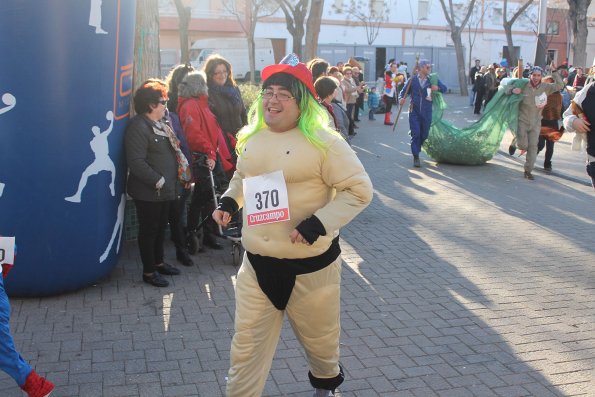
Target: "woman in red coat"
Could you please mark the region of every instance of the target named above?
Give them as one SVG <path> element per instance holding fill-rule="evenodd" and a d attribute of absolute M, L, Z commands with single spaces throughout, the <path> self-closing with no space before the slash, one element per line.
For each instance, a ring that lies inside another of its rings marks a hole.
<path fill-rule="evenodd" d="M 205 217 L 213 211 L 212 196 L 208 170 L 212 170 L 217 182 L 225 190 L 227 183 L 226 174 L 231 175 L 234 170 L 233 160 L 220 127 L 214 115 L 209 108 L 206 78 L 203 72 L 190 72 L 178 87 L 178 115 L 189 146 L 193 154 L 193 167 L 196 182 L 191 202 L 188 218 L 188 229 L 190 233 L 195 233 L 201 218 Z M 215 225 L 210 219 L 204 229 L 204 245 L 216 249 L 222 248 L 215 238 Z"/>

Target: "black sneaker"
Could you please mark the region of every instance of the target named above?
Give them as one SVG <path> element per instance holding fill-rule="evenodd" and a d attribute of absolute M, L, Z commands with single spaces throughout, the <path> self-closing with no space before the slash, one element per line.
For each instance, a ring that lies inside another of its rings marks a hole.
<path fill-rule="evenodd" d="M 152 275 L 146 276 L 148 275 L 143 274 L 143 280 L 144 282 L 152 285 L 158 287 L 167 287 L 170 283 L 157 272 L 153 272 Z"/>
<path fill-rule="evenodd" d="M 544 171 L 548 174 L 550 174 L 552 171 L 552 166 L 550 165 L 544 165 Z"/>
<path fill-rule="evenodd" d="M 508 150 L 509 154 L 509 155 L 513 156 L 516 151 L 516 146 L 512 145 L 510 145 Z"/>
<path fill-rule="evenodd" d="M 419 168 L 421 167 L 420 159 L 418 157 L 414 157 L 413 163 L 414 167 Z"/>
<path fill-rule="evenodd" d="M 155 266 L 155 269 L 160 273 L 166 275 L 178 275 L 181 273 L 180 270 L 166 263 L 162 264 L 164 265 L 159 266 Z"/>

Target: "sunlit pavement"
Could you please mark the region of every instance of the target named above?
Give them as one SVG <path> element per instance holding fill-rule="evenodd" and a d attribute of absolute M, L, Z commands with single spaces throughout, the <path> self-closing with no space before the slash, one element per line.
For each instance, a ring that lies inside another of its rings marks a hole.
<path fill-rule="evenodd" d="M 375 198 L 371 205 L 341 233 L 344 265 L 342 285 L 342 363 L 347 377 L 338 396 L 595 396 L 595 195 L 584 174 L 583 155 L 570 151 L 571 134 L 555 147 L 553 176 L 540 172 L 544 154 L 538 156 L 534 182 L 523 179 L 522 162 L 507 154 L 509 136 L 505 137 L 500 152 L 485 165 L 472 167 L 437 164 L 422 154 L 422 168 L 414 169 L 408 143 L 408 116 L 403 113 L 395 131 L 362 115 L 353 145 L 375 184 Z M 18 348 L 39 373 L 56 382 L 55 396 L 223 396 L 234 313 L 233 285 L 235 272 L 230 251 L 207 251 L 193 257 L 198 266 L 190 268 L 179 266 L 184 274 L 170 278 L 171 286 L 160 289 L 141 283 L 142 268 L 135 242 L 126 242 L 120 262 L 111 275 L 94 286 L 68 295 L 39 299 L 13 299 L 12 328 Z M 285 325 L 264 396 L 312 396 L 304 355 L 289 326 Z M 444 115 L 460 127 L 475 119 L 466 97 L 446 95 L 450 108 Z M 5 374 L 0 374 L 0 396 L 22 396 L 21 392 Z M 169 262 L 175 263 L 173 246 L 168 242 Z"/>

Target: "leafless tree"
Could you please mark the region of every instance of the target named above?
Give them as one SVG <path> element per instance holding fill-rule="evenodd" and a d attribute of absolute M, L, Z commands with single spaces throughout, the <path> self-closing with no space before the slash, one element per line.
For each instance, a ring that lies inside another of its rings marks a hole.
<path fill-rule="evenodd" d="M 250 81 L 253 85 L 255 82 L 255 41 L 254 37 L 256 25 L 259 19 L 274 14 L 278 8 L 278 3 L 274 0 L 247 0 L 243 1 L 229 0 L 223 0 L 222 3 L 224 8 L 231 14 L 235 16 L 247 38 L 250 69 Z"/>
<path fill-rule="evenodd" d="M 347 24 L 350 25 L 352 20 L 357 20 L 359 24 L 364 26 L 368 45 L 372 45 L 379 33 L 381 24 L 388 20 L 388 13 L 385 11 L 389 8 L 388 1 L 378 1 L 354 0 L 350 0 L 347 4 L 341 7 L 334 5 L 332 7 L 337 14 L 345 14 L 347 18 Z"/>
<path fill-rule="evenodd" d="M 517 64 L 516 55 L 514 51 L 514 47 L 512 35 L 512 27 L 519 17 L 523 15 L 529 6 L 533 4 L 535 0 L 528 0 L 519 7 L 514 12 L 512 16 L 508 20 L 508 0 L 503 0 L 503 28 L 504 28 L 507 41 L 509 64 L 513 66 Z"/>
<path fill-rule="evenodd" d="M 470 70 L 473 60 L 472 53 L 474 44 L 476 40 L 477 34 L 481 23 L 487 10 L 491 3 L 486 3 L 478 10 L 474 10 L 468 22 L 467 29 L 468 36 L 469 50 L 468 65 L 466 70 Z"/>
<path fill-rule="evenodd" d="M 296 54 L 301 60 L 308 60 L 314 58 L 316 55 L 321 22 L 324 5 L 324 0 L 275 0 L 279 5 L 285 17 L 287 30 L 292 35 L 292 52 Z M 304 40 L 305 35 L 305 45 L 303 44 Z"/>
<path fill-rule="evenodd" d="M 305 60 L 313 59 L 316 55 L 319 35 L 324 4 L 324 0 L 310 0 L 310 10 L 307 18 L 306 29 L 306 38 L 304 51 L 303 55 Z"/>
<path fill-rule="evenodd" d="M 455 7 L 452 0 L 448 0 L 448 8 L 444 0 L 440 0 L 441 5 L 446 19 L 450 29 L 451 38 L 454 44 L 457 61 L 458 70 L 459 84 L 461 91 L 461 96 L 467 96 L 468 94 L 465 71 L 464 53 L 461 36 L 474 8 L 476 0 L 471 0 L 467 6 L 463 5 L 458 5 Z"/>
<path fill-rule="evenodd" d="M 543 53 L 546 53 L 548 49 L 554 38 L 554 34 L 548 32 L 552 22 L 559 20 L 559 15 L 566 11 L 558 8 L 548 8 L 547 14 L 546 25 L 547 30 L 545 35 L 545 39 L 542 45 L 544 46 Z M 524 15 L 526 20 L 526 24 L 530 26 L 531 31 L 535 34 L 537 39 L 539 35 L 538 28 L 539 30 L 539 24 L 538 17 L 533 17 L 529 15 Z M 545 63 L 548 64 L 553 60 L 549 60 Z M 538 46 L 540 43 L 538 40 L 537 42 Z"/>
<path fill-rule="evenodd" d="M 586 45 L 588 32 L 587 17 L 587 12 L 591 2 L 591 0 L 567 0 L 569 5 L 569 18 L 572 29 L 572 64 L 583 67 L 587 65 L 586 54 Z"/>
<path fill-rule="evenodd" d="M 285 16 L 287 29 L 290 34 L 291 34 L 293 43 L 292 46 L 292 52 L 302 59 L 303 53 L 303 40 L 305 33 L 305 23 L 309 8 L 309 0 L 277 0 Z"/>
<path fill-rule="evenodd" d="M 189 25 L 191 18 L 191 14 L 192 8 L 189 6 L 185 6 L 183 0 L 173 0 L 177 10 L 179 19 L 179 34 L 180 42 L 181 56 L 180 63 L 185 64 L 189 62 Z"/>

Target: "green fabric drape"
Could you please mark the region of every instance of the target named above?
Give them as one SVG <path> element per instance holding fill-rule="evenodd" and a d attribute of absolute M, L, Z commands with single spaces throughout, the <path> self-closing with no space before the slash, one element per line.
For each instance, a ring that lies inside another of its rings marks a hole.
<path fill-rule="evenodd" d="M 506 95 L 503 88 L 507 84 L 521 89 L 528 83 L 528 79 L 510 79 L 507 81 L 503 81 L 499 89 L 487 106 L 481 119 L 466 128 L 459 129 L 443 118 L 447 105 L 439 91 L 433 91 L 432 96 L 432 121 L 428 137 L 423 146 L 423 150 L 433 159 L 438 162 L 465 165 L 480 165 L 491 159 L 499 148 L 505 132 L 509 129 L 515 134 L 517 128 L 518 108 L 523 96 L 517 95 Z M 430 82 L 434 85 L 438 77 L 433 73 L 430 77 Z"/>

